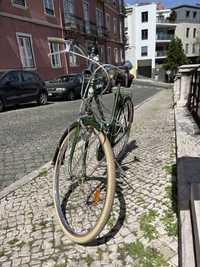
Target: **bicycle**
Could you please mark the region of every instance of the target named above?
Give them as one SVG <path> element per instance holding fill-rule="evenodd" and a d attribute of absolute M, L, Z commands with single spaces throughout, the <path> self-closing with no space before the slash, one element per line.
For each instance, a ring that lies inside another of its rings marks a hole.
<path fill-rule="evenodd" d="M 114 104 L 112 110 L 112 114 L 109 122 L 106 121 L 103 109 L 104 107 L 99 94 L 97 94 L 99 83 L 96 75 L 100 69 L 104 71 L 108 79 L 107 85 L 103 87 L 102 93 L 106 90 L 109 84 L 109 75 L 106 69 L 106 65 L 100 64 L 94 55 L 87 56 L 83 49 L 69 41 L 62 41 L 65 45 L 65 49 L 57 53 L 72 53 L 88 60 L 92 63 L 91 68 L 93 68 L 91 76 L 87 82 L 87 86 L 83 80 L 81 92 L 82 101 L 79 118 L 66 130 L 61 138 L 53 159 L 54 170 L 53 187 L 53 194 L 57 217 L 66 235 L 73 241 L 80 244 L 88 243 L 96 238 L 101 232 L 109 219 L 114 199 L 116 184 L 115 161 L 123 157 L 127 145 L 134 112 L 132 100 L 129 96 L 125 96 L 121 94 L 119 85 L 114 95 Z M 75 47 L 80 53 L 74 51 Z M 120 71 L 118 68 L 114 67 L 116 71 Z"/>

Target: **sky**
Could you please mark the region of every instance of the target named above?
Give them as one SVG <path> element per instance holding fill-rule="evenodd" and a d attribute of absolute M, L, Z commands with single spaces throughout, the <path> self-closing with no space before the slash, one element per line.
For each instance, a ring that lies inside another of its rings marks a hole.
<path fill-rule="evenodd" d="M 127 3 L 130 4 L 141 3 L 158 2 L 163 4 L 166 8 L 180 5 L 185 4 L 190 4 L 188 5 L 196 4 L 196 3 L 200 4 L 200 0 L 159 0 L 161 1 L 157 0 L 124 0 L 126 4 Z"/>

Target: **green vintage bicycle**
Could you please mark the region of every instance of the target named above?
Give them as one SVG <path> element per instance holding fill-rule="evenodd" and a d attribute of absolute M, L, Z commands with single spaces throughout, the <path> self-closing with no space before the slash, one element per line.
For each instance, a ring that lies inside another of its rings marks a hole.
<path fill-rule="evenodd" d="M 64 41 L 66 48 L 58 53 L 72 53 L 89 60 L 90 66 L 91 74 L 87 81 L 83 81 L 81 93 L 82 101 L 79 118 L 66 130 L 61 139 L 53 160 L 54 167 L 53 190 L 54 202 L 57 216 L 62 227 L 67 236 L 73 241 L 80 244 L 84 244 L 93 240 L 99 236 L 110 216 L 115 195 L 116 181 L 116 161 L 122 158 L 125 152 L 129 137 L 131 125 L 133 121 L 133 104 L 130 96 L 126 96 L 121 93 L 119 85 L 114 95 L 114 102 L 111 115 L 108 120 L 104 113 L 104 105 L 102 101 L 102 94 L 108 88 L 109 83 L 102 85 L 101 94 L 99 87 L 102 82 L 99 78 L 103 72 L 109 81 L 110 77 L 105 65 L 99 63 L 94 54 L 86 55 L 82 48 L 68 41 Z M 122 76 L 123 71 L 114 67 L 113 68 Z M 76 47 L 78 52 L 74 52 Z"/>

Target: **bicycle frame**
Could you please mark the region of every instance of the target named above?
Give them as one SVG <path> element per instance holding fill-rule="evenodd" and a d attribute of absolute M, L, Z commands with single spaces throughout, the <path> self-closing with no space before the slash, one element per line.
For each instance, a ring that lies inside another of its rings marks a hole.
<path fill-rule="evenodd" d="M 104 112 L 99 100 L 99 96 L 95 94 L 95 91 L 94 76 L 98 70 L 100 68 L 104 69 L 103 65 L 101 66 L 98 62 L 93 59 L 91 59 L 80 54 L 75 52 L 70 52 L 70 45 L 67 49 L 60 52 L 61 53 L 67 52 L 70 53 L 80 56 L 89 60 L 94 64 L 96 64 L 99 66 L 94 70 L 93 74 L 93 78 L 89 81 L 87 86 L 86 87 L 87 94 L 89 91 L 89 84 L 92 89 L 92 96 L 91 96 L 85 101 L 85 99 L 82 99 L 82 101 L 81 108 L 84 102 L 85 102 L 85 107 L 80 116 L 76 122 L 80 125 L 79 130 L 83 125 L 87 125 L 87 122 L 91 122 L 89 123 L 94 126 L 97 130 L 102 131 L 108 138 L 112 147 L 114 144 L 115 135 L 116 129 L 116 125 L 117 119 L 122 109 L 124 99 L 121 94 L 120 90 L 120 86 L 118 86 L 117 90 L 114 95 L 114 103 L 112 109 L 110 122 L 108 124 L 105 120 Z M 52 164 L 55 165 L 56 159 L 61 145 L 64 139 L 68 133 L 70 131 L 66 130 L 60 140 L 59 145 L 57 148 L 52 161 Z M 100 120 L 96 118 L 91 106 L 93 99 L 94 99 L 98 110 L 100 115 Z M 77 138 L 78 137 L 74 138 L 74 142 L 70 157 L 72 158 L 73 157 L 73 153 L 75 149 Z M 109 77 L 107 71 L 106 72 L 107 77 Z M 57 52 L 53 54 L 60 53 L 58 52 Z M 109 85 L 107 84 L 106 88 Z M 87 151 L 87 147 L 86 145 L 86 149 Z M 84 155 L 85 159 L 86 155 Z M 80 47 L 79 50 L 81 50 Z"/>

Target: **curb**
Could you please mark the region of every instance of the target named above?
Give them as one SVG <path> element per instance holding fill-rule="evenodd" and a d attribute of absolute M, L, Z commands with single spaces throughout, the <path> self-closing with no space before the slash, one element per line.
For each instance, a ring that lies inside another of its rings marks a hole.
<path fill-rule="evenodd" d="M 42 171 L 46 170 L 48 171 L 52 168 L 51 161 L 49 161 L 49 162 L 43 165 L 37 169 L 28 174 L 24 176 L 20 179 L 10 185 L 4 189 L 0 192 L 0 200 L 9 194 L 16 190 L 20 187 L 25 185 L 26 184 L 30 182 L 38 176 L 39 176 Z M 146 99 L 142 102 L 134 107 L 135 110 L 139 109 L 142 106 L 146 103 L 152 100 L 152 99 L 155 95 L 152 96 Z"/>
<path fill-rule="evenodd" d="M 0 200 L 9 194 L 16 190 L 20 187 L 26 184 L 31 181 L 38 176 L 39 176 L 42 171 L 46 170 L 48 171 L 52 166 L 50 161 L 39 168 L 26 175 L 22 178 L 13 183 L 4 189 L 0 193 Z"/>
<path fill-rule="evenodd" d="M 173 84 L 161 82 L 152 80 L 148 80 L 136 79 L 135 81 L 134 79 L 132 84 L 145 85 L 146 85 L 154 87 L 156 87 L 154 86 L 162 88 L 171 89 L 173 86 Z"/>

